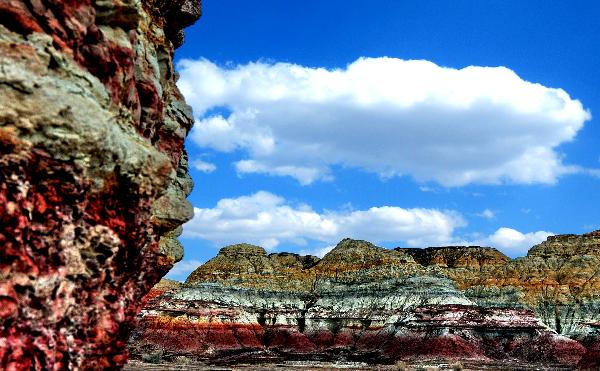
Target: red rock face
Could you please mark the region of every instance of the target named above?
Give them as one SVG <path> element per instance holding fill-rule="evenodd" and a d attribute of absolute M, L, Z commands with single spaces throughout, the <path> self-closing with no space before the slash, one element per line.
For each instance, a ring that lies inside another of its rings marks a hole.
<path fill-rule="evenodd" d="M 172 63 L 173 44 L 181 42 L 181 29 L 199 16 L 199 3 L 145 2 L 144 7 L 134 1 L 32 1 L 0 0 L 0 195 L 0 348 L 0 369 L 17 370 L 42 369 L 111 369 L 123 365 L 127 359 L 125 343 L 134 325 L 143 297 L 182 254 L 170 238 L 176 236 L 176 227 L 191 217 L 191 208 L 183 198 L 191 189 L 182 141 L 193 123 L 190 113 L 175 85 Z M 179 214 L 168 211 L 176 204 Z"/>
<path fill-rule="evenodd" d="M 581 338 L 580 342 L 586 349 L 586 351 L 578 365 L 579 368 L 583 370 L 596 370 L 600 369 L 600 322 L 589 323 L 589 331 L 587 335 Z"/>

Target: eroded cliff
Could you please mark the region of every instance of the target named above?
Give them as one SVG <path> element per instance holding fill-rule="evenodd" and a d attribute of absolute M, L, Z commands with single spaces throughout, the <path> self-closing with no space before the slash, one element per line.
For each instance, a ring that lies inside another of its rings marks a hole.
<path fill-rule="evenodd" d="M 223 248 L 217 256 L 194 271 L 183 285 L 158 290 L 143 312 L 140 327 L 135 331 L 130 344 L 133 354 L 146 359 L 176 360 L 180 356 L 188 359 L 223 362 L 305 359 L 363 361 L 377 363 L 391 363 L 397 360 L 416 361 L 426 359 L 468 359 L 480 362 L 503 362 L 507 364 L 536 364 L 545 367 L 598 367 L 598 297 L 600 293 L 596 258 L 600 251 L 598 232 L 580 236 L 557 236 L 531 249 L 527 257 L 512 260 L 493 248 L 479 247 L 441 247 L 422 249 L 384 249 L 364 241 L 344 240 L 321 259 L 290 254 L 267 254 L 261 247 L 244 244 Z"/>
<path fill-rule="evenodd" d="M 174 48 L 182 42 L 182 29 L 200 17 L 199 0 L 82 0 L 76 1 L 32 0 L 0 0 L 0 246 L 0 368 L 12 370 L 47 369 L 112 369 L 123 365 L 127 358 L 125 344 L 145 295 L 183 254 L 176 238 L 181 224 L 192 217 L 192 209 L 185 199 L 191 188 L 183 142 L 193 122 L 190 109 L 177 89 L 172 61 Z"/>

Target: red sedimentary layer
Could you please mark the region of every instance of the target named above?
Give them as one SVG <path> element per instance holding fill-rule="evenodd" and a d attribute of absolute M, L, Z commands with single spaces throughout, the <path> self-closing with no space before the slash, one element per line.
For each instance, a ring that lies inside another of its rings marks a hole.
<path fill-rule="evenodd" d="M 159 349 L 168 354 L 184 355 L 198 359 L 219 362 L 263 360 L 266 354 L 284 359 L 309 359 L 332 360 L 342 357 L 352 360 L 382 363 L 388 363 L 398 360 L 443 359 L 500 360 L 515 360 L 547 364 L 575 365 L 587 351 L 578 342 L 549 332 L 536 320 L 531 311 L 496 309 L 451 305 L 440 306 L 416 308 L 413 313 L 414 319 L 401 324 L 380 326 L 342 326 L 336 329 L 308 329 L 301 331 L 297 326 L 245 324 L 227 320 L 227 312 L 220 309 L 208 309 L 186 313 L 173 313 L 174 318 L 165 316 L 165 311 L 157 315 L 146 315 L 131 340 L 134 353 L 138 355 L 151 349 Z M 493 320 L 498 316 L 504 316 L 505 320 Z M 187 316 L 204 318 L 187 320 Z"/>

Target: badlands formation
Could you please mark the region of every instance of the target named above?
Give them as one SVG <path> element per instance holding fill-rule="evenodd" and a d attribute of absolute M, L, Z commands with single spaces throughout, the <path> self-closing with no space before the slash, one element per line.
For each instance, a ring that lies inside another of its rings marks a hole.
<path fill-rule="evenodd" d="M 322 258 L 286 253 L 267 254 L 263 248 L 247 244 L 224 247 L 216 257 L 196 269 L 184 283 L 164 280 L 151 291 L 129 344 L 133 357 L 151 362 L 259 363 L 289 361 L 351 361 L 369 364 L 389 364 L 427 360 L 449 360 L 510 366 L 531 365 L 552 369 L 599 369 L 600 364 L 600 230 L 589 234 L 553 236 L 531 249 L 526 257 L 511 260 L 496 249 L 485 247 L 435 247 L 423 249 L 385 249 L 364 241 L 345 239 Z"/>

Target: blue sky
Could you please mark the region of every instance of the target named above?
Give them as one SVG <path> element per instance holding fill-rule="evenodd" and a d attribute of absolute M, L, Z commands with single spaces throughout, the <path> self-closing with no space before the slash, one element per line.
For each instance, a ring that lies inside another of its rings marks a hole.
<path fill-rule="evenodd" d="M 385 247 L 472 244 L 494 245 L 512 257 L 525 254 L 528 248 L 552 233 L 581 233 L 600 228 L 600 131 L 595 114 L 600 111 L 600 76 L 597 65 L 600 55 L 600 4 L 596 1 L 479 1 L 475 0 L 431 1 L 253 1 L 205 0 L 203 18 L 186 31 L 186 42 L 176 53 L 180 87 L 195 111 L 197 124 L 186 143 L 196 186 L 190 198 L 198 214 L 184 229 L 185 258 L 168 276 L 182 280 L 197 265 L 213 257 L 223 245 L 239 242 L 259 243 L 270 250 L 321 254 L 344 237 L 365 238 Z"/>

